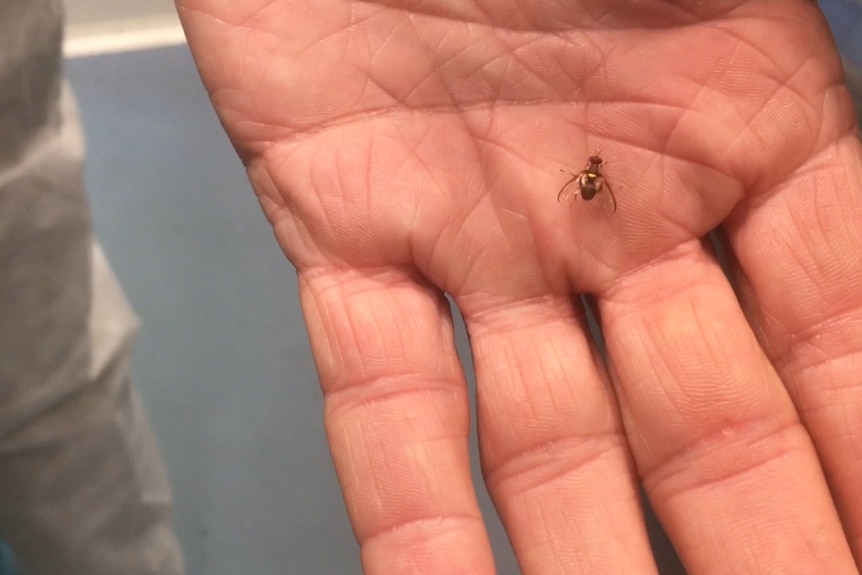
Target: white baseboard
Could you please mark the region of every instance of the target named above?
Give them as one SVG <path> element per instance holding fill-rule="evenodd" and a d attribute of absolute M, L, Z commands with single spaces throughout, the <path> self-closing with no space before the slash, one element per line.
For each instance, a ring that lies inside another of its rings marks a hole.
<path fill-rule="evenodd" d="M 76 58 L 103 54 L 132 51 L 184 44 L 186 40 L 178 18 L 173 14 L 168 16 L 157 16 L 121 19 L 91 23 L 70 24 L 66 31 L 64 46 L 64 53 L 67 58 Z"/>

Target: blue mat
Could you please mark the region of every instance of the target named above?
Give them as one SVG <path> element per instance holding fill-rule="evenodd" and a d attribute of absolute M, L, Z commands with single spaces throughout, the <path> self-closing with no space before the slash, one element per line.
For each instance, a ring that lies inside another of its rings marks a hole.
<path fill-rule="evenodd" d="M 0 541 L 0 575 L 16 575 L 17 571 L 14 565 L 11 551 L 6 544 Z"/>
<path fill-rule="evenodd" d="M 862 0 L 820 0 L 819 4 L 829 23 L 839 49 L 843 57 L 859 69 L 862 69 Z"/>

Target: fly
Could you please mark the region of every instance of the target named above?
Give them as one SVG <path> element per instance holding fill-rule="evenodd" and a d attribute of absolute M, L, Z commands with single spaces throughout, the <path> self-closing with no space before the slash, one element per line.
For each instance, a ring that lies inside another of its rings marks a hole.
<path fill-rule="evenodd" d="M 569 173 L 572 177 L 561 189 L 558 194 L 558 202 L 573 201 L 580 195 L 586 201 L 592 200 L 598 195 L 602 196 L 603 204 L 608 211 L 612 213 L 616 212 L 616 201 L 611 186 L 601 172 L 603 161 L 597 152 L 590 157 L 586 168 L 577 174 Z M 570 187 L 573 183 L 577 185 Z"/>

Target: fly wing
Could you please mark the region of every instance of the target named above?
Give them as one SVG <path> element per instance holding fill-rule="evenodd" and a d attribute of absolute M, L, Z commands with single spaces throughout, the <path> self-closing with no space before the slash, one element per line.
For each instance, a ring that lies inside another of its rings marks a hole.
<path fill-rule="evenodd" d="M 558 202 L 566 202 L 573 201 L 577 198 L 579 191 L 579 187 L 571 184 L 577 184 L 578 176 L 573 174 L 571 179 L 567 181 L 558 193 Z"/>
<path fill-rule="evenodd" d="M 562 188 L 558 194 L 558 202 L 565 202 L 567 203 L 573 201 L 578 198 L 579 192 L 577 186 L 571 185 L 569 183 Z"/>
<path fill-rule="evenodd" d="M 611 188 L 610 184 L 605 179 L 603 183 L 602 198 L 602 202 L 606 209 L 611 213 L 615 213 L 616 209 L 617 209 L 615 197 Z"/>

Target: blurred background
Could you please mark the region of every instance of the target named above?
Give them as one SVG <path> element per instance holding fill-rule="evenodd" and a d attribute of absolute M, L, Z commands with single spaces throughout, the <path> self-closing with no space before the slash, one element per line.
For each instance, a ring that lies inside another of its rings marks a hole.
<path fill-rule="evenodd" d="M 132 373 L 149 411 L 171 479 L 176 501 L 176 523 L 185 551 L 189 575 L 361 574 L 358 555 L 327 449 L 322 422 L 322 402 L 298 304 L 294 272 L 278 248 L 237 159 L 212 110 L 187 50 L 171 0 L 68 0 L 67 74 L 77 94 L 88 143 L 87 179 L 97 235 L 143 324 Z M 821 1 L 849 58 L 855 58 L 854 82 L 862 76 L 862 11 L 857 0 Z M 482 485 L 476 485 L 489 525 L 501 575 L 519 571 Z M 683 573 L 663 536 L 654 528 L 658 553 L 665 575 Z M 458 342 L 468 373 L 472 370 L 465 334 L 460 328 Z"/>

